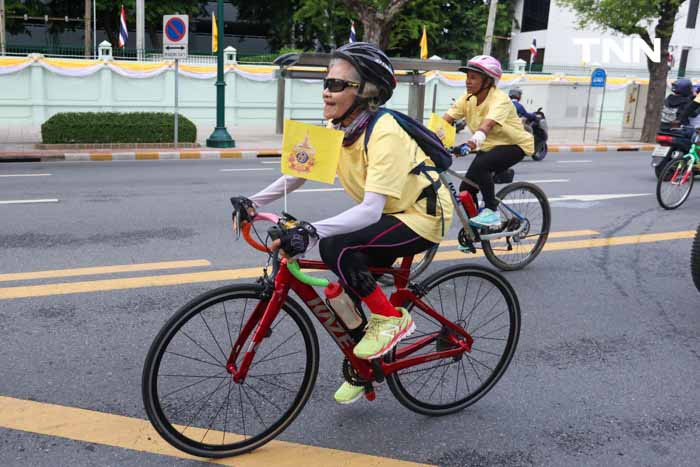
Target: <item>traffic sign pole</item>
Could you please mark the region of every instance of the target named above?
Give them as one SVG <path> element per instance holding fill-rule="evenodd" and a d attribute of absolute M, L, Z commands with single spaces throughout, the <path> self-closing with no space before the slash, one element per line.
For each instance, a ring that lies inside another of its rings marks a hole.
<path fill-rule="evenodd" d="M 175 59 L 175 81 L 174 108 L 174 147 L 177 148 L 178 144 L 178 118 L 179 84 L 179 78 L 178 80 L 179 72 L 179 60 Z"/>
<path fill-rule="evenodd" d="M 217 19 L 218 35 L 219 41 L 217 55 L 217 80 L 215 84 L 216 88 L 216 128 L 207 140 L 206 144 L 208 147 L 225 148 L 230 148 L 235 147 L 235 141 L 232 139 L 225 126 L 225 90 L 223 52 L 224 28 L 224 21 L 223 0 L 217 0 Z"/>
<path fill-rule="evenodd" d="M 604 85 L 603 90 L 601 105 L 599 115 L 599 123 L 596 140 L 596 144 L 600 143 L 599 142 L 600 133 L 602 122 L 602 116 L 604 105 L 605 95 L 606 91 L 606 87 Z"/>

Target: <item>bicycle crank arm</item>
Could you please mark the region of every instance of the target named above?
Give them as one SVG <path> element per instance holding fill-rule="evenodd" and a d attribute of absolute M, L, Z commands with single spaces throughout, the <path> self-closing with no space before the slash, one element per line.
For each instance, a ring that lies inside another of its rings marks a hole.
<path fill-rule="evenodd" d="M 507 231 L 490 234 L 481 234 L 480 236 L 481 240 L 486 240 L 488 241 L 517 235 L 521 233 L 525 228 L 525 224 L 522 224 L 518 229 L 511 231 Z"/>

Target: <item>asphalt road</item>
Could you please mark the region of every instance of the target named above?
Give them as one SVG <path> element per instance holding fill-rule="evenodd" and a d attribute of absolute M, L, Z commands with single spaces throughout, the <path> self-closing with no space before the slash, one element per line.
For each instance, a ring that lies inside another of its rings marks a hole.
<path fill-rule="evenodd" d="M 443 466 L 615 465 L 695 466 L 700 455 L 700 296 L 692 284 L 688 267 L 691 238 L 636 242 L 616 246 L 567 248 L 544 252 L 524 270 L 505 274 L 518 292 L 524 324 L 517 353 L 506 375 L 482 401 L 458 414 L 436 419 L 414 414 L 396 402 L 385 386 L 379 386 L 377 401 L 337 407 L 331 396 L 341 381 L 340 355 L 317 322 L 322 358 L 319 377 L 309 404 L 280 439 L 300 444 Z M 166 287 L 105 288 L 81 293 L 64 293 L 72 283 L 261 266 L 264 258 L 231 236 L 229 196 L 255 192 L 278 175 L 274 160 L 0 164 L 0 397 L 4 411 L 23 400 L 145 419 L 140 392 L 141 369 L 149 344 L 166 319 L 189 299 L 224 282 L 185 283 Z M 526 161 L 516 167 L 516 179 L 537 181 L 552 200 L 552 232 L 591 230 L 598 232 L 585 238 L 647 236 L 658 233 L 694 231 L 700 221 L 700 195 L 692 192 L 687 203 L 676 211 L 663 211 L 654 198 L 655 180 L 647 152 L 552 154 L 542 163 Z M 60 436 L 60 427 L 15 429 L 0 413 L 0 466 L 108 465 L 200 465 L 198 461 L 105 445 L 99 441 L 73 441 Z M 207 260 L 210 265 L 175 270 L 121 272 L 59 277 L 1 279 L 6 274 L 185 260 Z M 335 214 L 352 203 L 342 191 L 306 191 L 289 196 L 289 212 L 311 221 Z M 245 465 L 325 465 L 312 449 L 297 459 L 286 457 L 282 448 L 277 461 L 245 455 Z M 27 287 L 57 284 L 39 297 Z M 69 412 L 65 425 L 80 424 L 82 414 Z M 57 200 L 27 204 L 2 204 L 2 201 Z M 451 260 L 433 263 L 431 271 L 457 262 Z M 305 190 L 328 189 L 320 184 L 306 183 Z M 485 258 L 460 259 L 487 265 Z M 20 294 L 25 298 L 11 298 L 10 289 Z M 454 225 L 448 238 L 457 238 Z M 270 211 L 282 210 L 279 202 Z"/>

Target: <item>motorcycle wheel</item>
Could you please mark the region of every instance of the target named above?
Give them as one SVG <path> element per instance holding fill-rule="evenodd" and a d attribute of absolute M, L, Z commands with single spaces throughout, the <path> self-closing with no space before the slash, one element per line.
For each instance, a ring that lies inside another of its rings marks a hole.
<path fill-rule="evenodd" d="M 542 161 L 546 156 L 548 151 L 548 147 L 546 143 L 541 143 L 537 149 L 536 147 L 536 150 L 533 156 L 532 156 L 535 161 Z"/>

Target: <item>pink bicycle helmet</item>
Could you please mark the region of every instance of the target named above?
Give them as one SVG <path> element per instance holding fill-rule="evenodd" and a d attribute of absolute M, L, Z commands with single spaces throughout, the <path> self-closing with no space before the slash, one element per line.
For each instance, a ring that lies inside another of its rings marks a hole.
<path fill-rule="evenodd" d="M 485 75 L 494 79 L 494 81 L 498 81 L 502 75 L 502 68 L 500 62 L 494 57 L 486 55 L 478 55 L 469 60 L 466 66 L 458 69 L 465 73 L 468 71 L 474 71 Z"/>

